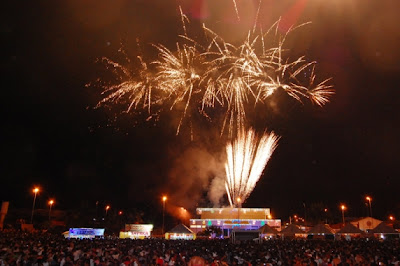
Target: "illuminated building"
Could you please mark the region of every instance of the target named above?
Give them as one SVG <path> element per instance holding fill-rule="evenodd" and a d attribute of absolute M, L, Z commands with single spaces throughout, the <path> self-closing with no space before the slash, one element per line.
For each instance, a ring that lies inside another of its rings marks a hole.
<path fill-rule="evenodd" d="M 149 238 L 153 229 L 153 225 L 151 224 L 126 224 L 125 227 L 125 231 L 121 231 L 120 234 L 120 238 L 142 239 Z"/>
<path fill-rule="evenodd" d="M 190 219 L 190 229 L 195 233 L 203 231 L 208 227 L 217 227 L 221 229 L 224 236 L 229 236 L 233 229 L 248 230 L 256 230 L 267 224 L 271 227 L 279 231 L 281 230 L 281 219 L 272 219 L 269 208 L 197 208 L 196 211 L 200 218 L 198 219 Z"/>
<path fill-rule="evenodd" d="M 165 239 L 176 240 L 180 239 L 181 240 L 192 240 L 196 239 L 196 234 L 191 230 L 184 225 L 182 224 L 180 224 L 178 225 L 169 231 L 165 233 Z"/>
<path fill-rule="evenodd" d="M 367 232 L 372 229 L 379 225 L 382 221 L 371 217 L 364 217 L 349 222 L 361 230 L 365 232 Z"/>
<path fill-rule="evenodd" d="M 96 238 L 103 238 L 105 229 L 103 228 L 70 228 L 69 231 L 65 232 L 64 235 L 65 238 L 72 238 L 83 239 L 87 238 L 91 239 Z"/>

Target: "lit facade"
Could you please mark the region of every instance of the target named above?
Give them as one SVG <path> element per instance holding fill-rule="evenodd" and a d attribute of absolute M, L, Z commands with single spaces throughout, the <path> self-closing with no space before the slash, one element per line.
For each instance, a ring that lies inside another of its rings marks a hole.
<path fill-rule="evenodd" d="M 64 237 L 67 238 L 75 238 L 80 239 L 91 238 L 89 239 L 96 238 L 103 238 L 105 229 L 93 228 L 70 228 L 68 232 L 68 234 L 64 234 Z"/>
<path fill-rule="evenodd" d="M 120 234 L 120 238 L 142 239 L 149 238 L 153 229 L 153 225 L 151 224 L 126 224 L 125 227 L 125 231 L 121 231 Z"/>
<path fill-rule="evenodd" d="M 203 231 L 208 227 L 212 226 L 221 228 L 224 236 L 229 236 L 232 230 L 236 229 L 247 230 L 256 230 L 267 224 L 279 231 L 281 230 L 281 219 L 272 219 L 269 208 L 197 208 L 196 211 L 200 218 L 198 219 L 190 219 L 190 229 L 195 233 Z"/>
<path fill-rule="evenodd" d="M 361 230 L 365 232 L 374 228 L 379 225 L 382 221 L 371 217 L 364 217 L 350 222 L 351 224 L 355 226 Z"/>
<path fill-rule="evenodd" d="M 174 240 L 192 240 L 196 239 L 196 235 L 195 234 L 181 233 L 167 233 L 169 232 L 165 233 L 165 239 Z"/>

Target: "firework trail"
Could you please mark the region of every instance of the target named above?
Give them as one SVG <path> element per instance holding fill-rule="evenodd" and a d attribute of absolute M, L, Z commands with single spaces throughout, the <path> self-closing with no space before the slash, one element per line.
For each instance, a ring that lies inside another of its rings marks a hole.
<path fill-rule="evenodd" d="M 190 22 L 180 9 L 182 28 L 183 33 L 176 44 L 176 49 L 172 50 L 161 44 L 153 45 L 158 54 L 156 59 L 147 61 L 141 56 L 137 56 L 138 69 L 134 71 L 105 57 L 102 61 L 117 75 L 117 84 L 103 84 L 103 98 L 96 107 L 113 105 L 117 103 L 127 105 L 126 112 L 142 108 L 148 113 L 148 120 L 154 118 L 163 108 L 180 113 L 180 117 L 175 134 L 179 134 L 185 121 L 190 123 L 195 113 L 199 113 L 210 121 L 222 121 L 218 126 L 222 135 L 227 133 L 230 138 L 236 140 L 227 145 L 226 188 L 231 206 L 234 200 L 241 197 L 242 203 L 251 193 L 276 145 L 278 137 L 272 133 L 263 135 L 259 140 L 252 129 L 247 131 L 246 114 L 252 111 L 256 105 L 266 104 L 271 96 L 280 88 L 289 96 L 302 103 L 306 99 L 319 106 L 325 105 L 334 92 L 328 78 L 318 83 L 315 72 L 316 62 L 310 62 L 303 56 L 291 60 L 284 45 L 288 35 L 298 27 L 292 27 L 284 34 L 279 34 L 279 20 L 266 32 L 256 32 L 256 23 L 242 42 L 235 44 L 227 42 L 219 35 L 203 25 L 203 35 L 196 39 L 190 36 Z M 239 19 L 235 0 L 232 1 Z M 220 120 L 218 114 L 224 114 Z"/>
<path fill-rule="evenodd" d="M 169 110 L 177 109 L 182 114 L 177 129 L 178 135 L 185 119 L 190 120 L 191 112 L 199 112 L 208 118 L 210 109 L 220 109 L 225 114 L 221 128 L 221 134 L 227 131 L 232 138 L 245 128 L 246 113 L 257 104 L 264 104 L 268 99 L 278 88 L 282 88 L 288 95 L 300 102 L 307 98 L 317 105 L 322 106 L 328 102 L 330 97 L 334 92 L 329 84 L 327 79 L 315 85 L 316 76 L 314 71 L 316 62 L 307 62 L 303 56 L 291 61 L 284 57 L 285 51 L 283 45 L 288 34 L 292 29 L 285 35 L 280 37 L 275 47 L 266 48 L 265 39 L 273 30 L 264 33 L 257 34 L 250 32 L 245 40 L 238 46 L 226 42 L 223 38 L 204 26 L 204 37 L 201 44 L 188 36 L 187 29 L 188 20 L 182 13 L 182 20 L 184 32 L 176 46 L 176 50 L 172 51 L 161 44 L 153 46 L 158 50 L 158 58 L 147 63 L 139 56 L 139 70 L 133 75 L 128 69 L 113 61 L 105 58 L 104 62 L 114 69 L 118 69 L 120 83 L 105 87 L 103 92 L 105 96 L 97 106 L 126 102 L 128 106 L 127 111 L 138 108 L 147 109 L 149 114 L 153 105 L 169 104 Z M 310 81 L 304 84 L 299 81 L 306 74 Z M 273 27 L 278 28 L 279 21 Z"/>
<path fill-rule="evenodd" d="M 233 208 L 237 199 L 241 202 L 245 201 L 253 190 L 273 152 L 277 146 L 277 144 L 279 137 L 272 133 L 264 133 L 259 139 L 251 128 L 246 133 L 242 132 L 237 139 L 226 146 L 227 160 L 225 165 L 226 177 L 226 181 L 225 185 L 230 204 Z"/>
<path fill-rule="evenodd" d="M 238 21 L 240 21 L 240 18 L 237 6 L 236 0 L 232 0 L 233 2 L 233 4 L 235 11 Z"/>
<path fill-rule="evenodd" d="M 125 80 L 112 86 L 105 86 L 105 91 L 104 89 L 103 94 L 107 96 L 100 101 L 97 105 L 98 108 L 108 102 L 123 103 L 127 103 L 128 106 L 126 111 L 129 112 L 132 108 L 137 109 L 141 104 L 142 108 L 150 110 L 153 99 L 151 93 L 154 86 L 153 78 L 148 71 L 147 64 L 143 61 L 141 57 L 138 58 L 141 64 L 141 67 L 137 73 L 137 77 L 131 73 L 129 69 L 107 58 L 102 58 L 102 61 L 113 68 L 116 73 L 122 73 L 121 77 L 122 76 L 128 77 Z"/>

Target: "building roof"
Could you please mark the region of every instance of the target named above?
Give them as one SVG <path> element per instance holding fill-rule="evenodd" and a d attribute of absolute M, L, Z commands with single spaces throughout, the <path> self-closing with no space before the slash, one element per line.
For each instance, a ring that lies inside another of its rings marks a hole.
<path fill-rule="evenodd" d="M 299 228 L 299 227 L 294 224 L 289 224 L 287 227 L 281 230 L 281 234 L 285 235 L 298 234 L 304 234 L 305 232 Z"/>
<path fill-rule="evenodd" d="M 201 217 L 201 219 L 260 219 L 265 220 L 269 218 L 270 212 L 270 208 L 197 208 L 196 211 Z"/>
<path fill-rule="evenodd" d="M 330 225 L 321 224 L 317 224 L 317 225 L 311 228 L 307 233 L 310 234 L 334 234 L 334 233 L 333 229 L 328 226 Z"/>
<path fill-rule="evenodd" d="M 400 234 L 396 230 L 389 226 L 384 222 L 381 222 L 380 224 L 370 231 L 371 233 L 384 234 Z"/>
<path fill-rule="evenodd" d="M 331 228 L 335 230 L 339 230 L 339 229 L 343 228 L 343 223 L 339 223 L 335 224 L 331 224 L 329 225 L 330 227 Z"/>
<path fill-rule="evenodd" d="M 383 222 L 380 220 L 376 219 L 372 217 L 360 217 L 362 218 L 358 218 L 350 221 L 352 223 L 356 223 L 361 221 L 364 220 L 368 219 L 369 220 L 374 220 L 378 222 Z"/>
<path fill-rule="evenodd" d="M 400 221 L 398 220 L 393 221 L 387 222 L 387 226 L 388 225 L 394 228 L 395 229 L 400 229 Z"/>
<path fill-rule="evenodd" d="M 180 224 L 176 226 L 166 233 L 174 233 L 183 234 L 181 233 L 188 234 L 194 234 L 192 230 L 189 229 L 189 228 L 182 224 Z"/>
<path fill-rule="evenodd" d="M 278 231 L 267 224 L 265 224 L 265 225 L 259 228 L 260 233 L 263 234 L 278 234 Z"/>
<path fill-rule="evenodd" d="M 340 234 L 363 234 L 364 232 L 352 224 L 350 223 L 347 224 L 336 233 Z"/>

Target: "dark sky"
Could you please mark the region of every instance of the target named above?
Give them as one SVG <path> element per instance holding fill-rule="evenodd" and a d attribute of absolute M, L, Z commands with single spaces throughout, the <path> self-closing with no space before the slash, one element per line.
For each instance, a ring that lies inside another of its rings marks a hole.
<path fill-rule="evenodd" d="M 237 22 L 232 1 L 187 0 L 183 1 L 161 0 L 95 0 L 81 1 L 30 1 L 5 9 L 1 26 L 4 53 L 2 67 L 3 74 L 2 123 L 1 137 L 3 157 L 1 165 L 1 200 L 9 200 L 14 207 L 30 208 L 32 201 L 32 186 L 39 185 L 42 189 L 37 202 L 43 208 L 47 199 L 54 196 L 59 208 L 75 208 L 83 199 L 94 205 L 96 201 L 111 203 L 118 208 L 158 206 L 162 193 L 168 194 L 173 204 L 189 208 L 211 206 L 207 196 L 212 165 L 219 160 L 221 141 L 200 131 L 195 133 L 195 139 L 191 142 L 187 132 L 175 137 L 175 126 L 167 114 L 157 123 L 147 123 L 139 116 L 127 115 L 112 123 L 113 114 L 103 108 L 93 108 L 101 98 L 101 88 L 85 86 L 100 76 L 111 75 L 95 60 L 104 56 L 117 61 L 122 58 L 118 50 L 123 46 L 133 57 L 137 52 L 136 39 L 140 40 L 147 53 L 156 53 L 149 43 L 163 43 L 172 50 L 180 32 L 178 4 L 182 4 L 184 10 L 195 24 L 207 23 L 209 27 L 233 42 L 252 24 L 252 13 L 259 2 L 247 0 L 237 1 L 241 22 Z M 249 207 L 270 207 L 274 215 L 283 219 L 306 206 L 319 202 L 339 214 L 338 204 L 344 203 L 349 206 L 349 216 L 366 216 L 365 195 L 371 195 L 374 215 L 385 220 L 390 212 L 400 218 L 399 124 L 400 40 L 400 25 L 398 21 L 399 2 L 395 0 L 373 0 L 331 1 L 309 0 L 277 1 L 265 0 L 260 15 L 263 26 L 268 27 L 281 16 L 289 23 L 313 22 L 295 33 L 294 38 L 290 43 L 293 54 L 305 54 L 308 60 L 317 60 L 317 74 L 323 79 L 331 77 L 336 93 L 325 107 L 319 108 L 307 102 L 302 106 L 284 95 L 278 95 L 279 112 L 268 114 L 258 125 L 272 129 L 282 137 L 279 144 L 255 189 L 244 206 Z"/>

